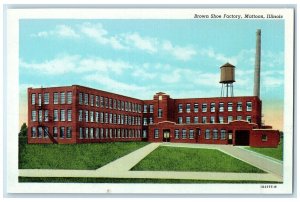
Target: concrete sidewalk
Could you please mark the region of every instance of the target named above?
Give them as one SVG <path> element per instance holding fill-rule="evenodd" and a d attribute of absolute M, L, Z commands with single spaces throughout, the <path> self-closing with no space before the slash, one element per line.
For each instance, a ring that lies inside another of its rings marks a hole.
<path fill-rule="evenodd" d="M 152 143 L 130 153 L 96 170 L 63 170 L 41 169 L 23 169 L 19 170 L 19 177 L 64 177 L 109 178 L 138 178 L 161 179 L 180 179 L 203 180 L 219 180 L 232 181 L 236 180 L 247 181 L 259 181 L 282 182 L 282 169 L 279 170 L 280 164 L 275 166 L 270 160 L 266 161 L 265 159 L 256 157 L 255 154 L 250 155 L 247 151 L 240 148 L 226 145 L 205 145 L 195 144 L 173 143 Z M 168 171 L 130 171 L 130 169 L 161 145 L 164 146 L 198 148 L 217 149 L 241 160 L 267 171 L 269 173 L 240 173 L 218 172 L 190 172 Z M 274 166 L 277 168 L 270 168 L 269 166 Z"/>

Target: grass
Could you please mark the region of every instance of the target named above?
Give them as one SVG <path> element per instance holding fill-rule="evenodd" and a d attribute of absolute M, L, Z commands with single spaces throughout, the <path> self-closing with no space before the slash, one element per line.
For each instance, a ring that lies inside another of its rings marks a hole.
<path fill-rule="evenodd" d="M 281 182 L 258 181 L 236 181 L 214 180 L 192 180 L 170 179 L 149 179 L 143 178 L 139 179 L 133 178 L 72 178 L 52 177 L 54 178 L 46 177 L 19 177 L 19 182 L 23 183 L 32 182 L 61 183 L 248 183 L 246 184 L 253 183 L 266 183 L 270 184 L 270 183 L 274 184 L 283 183 Z"/>
<path fill-rule="evenodd" d="M 102 143 L 86 144 L 70 144 L 66 145 L 62 144 L 26 144 L 26 139 L 20 138 L 19 147 L 19 169 L 88 169 L 96 169 L 110 162 L 127 154 L 144 146 L 149 143 L 143 142 L 117 142 L 101 144 Z"/>
<path fill-rule="evenodd" d="M 131 170 L 151 171 L 199 171 L 222 172 L 228 172 L 251 173 L 263 173 L 265 172 L 255 167 L 223 153 L 217 150 L 207 149 L 181 148 L 167 147 L 160 147 L 151 153 L 134 167 Z"/>
<path fill-rule="evenodd" d="M 282 161 L 283 159 L 283 138 L 282 140 L 281 138 L 280 143 L 277 148 L 261 148 L 249 147 L 245 147 L 245 149 L 246 149 L 265 155 Z"/>

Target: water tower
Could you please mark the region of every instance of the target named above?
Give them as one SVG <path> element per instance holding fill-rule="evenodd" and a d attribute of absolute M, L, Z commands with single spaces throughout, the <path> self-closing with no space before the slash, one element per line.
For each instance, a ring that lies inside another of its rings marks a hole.
<path fill-rule="evenodd" d="M 235 81 L 235 66 L 229 63 L 226 63 L 220 67 L 221 72 L 220 79 L 220 83 L 222 84 L 221 93 L 221 97 L 233 97 L 233 84 Z"/>

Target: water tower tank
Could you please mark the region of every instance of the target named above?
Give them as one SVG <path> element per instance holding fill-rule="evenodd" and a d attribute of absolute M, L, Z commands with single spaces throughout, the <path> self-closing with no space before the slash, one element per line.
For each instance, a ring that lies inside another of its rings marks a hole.
<path fill-rule="evenodd" d="M 220 79 L 220 83 L 231 83 L 235 82 L 235 66 L 234 66 L 229 63 L 227 63 L 223 65 L 220 68 L 221 72 Z"/>

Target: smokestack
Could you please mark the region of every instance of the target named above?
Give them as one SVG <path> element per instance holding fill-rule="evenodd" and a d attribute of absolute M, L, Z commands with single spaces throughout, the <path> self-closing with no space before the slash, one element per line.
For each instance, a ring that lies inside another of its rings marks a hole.
<path fill-rule="evenodd" d="M 256 33 L 256 47 L 255 64 L 254 81 L 254 96 L 256 96 L 260 97 L 260 72 L 261 54 L 261 31 L 259 28 Z"/>

